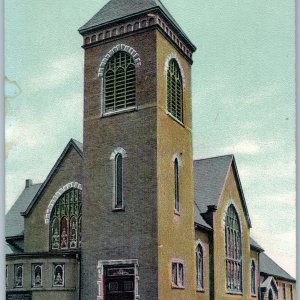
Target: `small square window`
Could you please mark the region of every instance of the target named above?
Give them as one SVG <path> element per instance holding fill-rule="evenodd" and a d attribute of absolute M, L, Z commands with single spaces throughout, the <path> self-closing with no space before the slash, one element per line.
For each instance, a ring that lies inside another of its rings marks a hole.
<path fill-rule="evenodd" d="M 172 287 L 175 288 L 184 288 L 184 265 L 182 261 L 177 261 L 177 260 L 172 262 Z"/>
<path fill-rule="evenodd" d="M 15 265 L 14 266 L 15 281 L 15 285 L 14 285 L 16 288 L 23 287 L 23 265 L 21 264 L 17 264 Z"/>
<path fill-rule="evenodd" d="M 42 264 L 32 264 L 32 287 L 41 287 L 42 285 Z"/>
<path fill-rule="evenodd" d="M 53 286 L 55 286 L 59 287 L 59 286 L 63 287 L 64 285 L 64 280 L 65 276 L 64 271 L 64 264 L 53 264 Z"/>

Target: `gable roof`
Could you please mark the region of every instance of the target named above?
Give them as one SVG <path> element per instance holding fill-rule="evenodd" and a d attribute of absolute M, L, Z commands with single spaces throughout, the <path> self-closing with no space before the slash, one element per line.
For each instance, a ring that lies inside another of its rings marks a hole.
<path fill-rule="evenodd" d="M 58 159 L 48 175 L 46 179 L 42 184 L 32 200 L 26 209 L 21 211 L 21 216 L 27 216 L 31 211 L 37 202 L 37 201 L 39 197 L 43 192 L 44 188 L 46 187 L 48 183 L 54 175 L 56 170 L 60 167 L 59 166 L 71 148 L 74 148 L 82 158 L 83 156 L 83 148 L 82 143 L 79 142 L 74 139 L 71 139 L 68 143 L 67 145 Z"/>
<path fill-rule="evenodd" d="M 274 277 L 291 281 L 295 282 L 296 280 L 284 270 L 268 256 L 264 253 L 261 253 L 260 256 L 260 262 L 259 260 L 260 268 L 260 272 L 263 273 L 274 276 Z"/>
<path fill-rule="evenodd" d="M 19 235 L 23 235 L 24 227 L 24 218 L 19 213 L 25 210 L 26 210 L 29 205 L 38 191 L 42 184 L 40 183 L 38 184 L 34 184 L 24 189 L 13 205 L 7 213 L 5 217 L 5 235 L 6 237 L 10 237 Z"/>
<path fill-rule="evenodd" d="M 172 16 L 167 9 L 160 0 L 110 0 L 107 4 L 102 7 L 89 21 L 79 28 L 79 32 L 83 33 L 92 29 L 106 25 L 111 22 L 118 21 L 138 15 L 144 13 L 148 13 L 151 11 L 160 11 L 172 24 L 195 50 L 196 48 L 191 42 L 176 21 Z"/>
<path fill-rule="evenodd" d="M 251 222 L 239 177 L 235 159 L 233 155 L 226 155 L 204 159 L 194 160 L 194 179 L 195 201 L 201 212 L 202 213 L 206 213 L 208 206 L 213 206 L 217 207 L 225 186 L 228 173 L 232 166 L 236 180 L 244 211 L 248 225 L 251 227 Z"/>

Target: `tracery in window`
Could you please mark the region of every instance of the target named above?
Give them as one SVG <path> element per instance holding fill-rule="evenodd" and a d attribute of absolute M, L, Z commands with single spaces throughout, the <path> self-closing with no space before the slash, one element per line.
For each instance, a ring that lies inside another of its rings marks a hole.
<path fill-rule="evenodd" d="M 14 270 L 15 272 L 15 287 L 23 287 L 23 265 L 19 264 L 17 266 L 16 264 Z"/>
<path fill-rule="evenodd" d="M 236 210 L 231 203 L 227 211 L 225 225 L 226 252 L 226 263 L 227 283 L 227 287 L 228 291 L 242 292 L 242 260 L 241 237 L 241 231 L 239 219 Z"/>
<path fill-rule="evenodd" d="M 196 250 L 196 277 L 197 289 L 202 290 L 204 289 L 204 278 L 203 261 L 203 249 L 201 245 L 202 244 L 198 244 Z"/>
<path fill-rule="evenodd" d="M 42 285 L 42 265 L 40 264 L 33 264 L 32 267 L 32 286 L 35 287 L 41 287 Z"/>
<path fill-rule="evenodd" d="M 180 203 L 179 186 L 179 165 L 178 158 L 175 158 L 174 163 L 174 181 L 175 203 L 175 211 L 179 212 L 180 208 Z"/>
<path fill-rule="evenodd" d="M 181 122 L 183 122 L 183 87 L 181 71 L 176 59 L 170 59 L 167 74 L 167 104 L 168 110 L 175 118 Z"/>
<path fill-rule="evenodd" d="M 64 264 L 53 264 L 53 286 L 64 286 L 64 276 L 65 278 L 64 269 Z"/>
<path fill-rule="evenodd" d="M 117 51 L 109 60 L 105 68 L 104 75 L 104 113 L 112 112 L 124 109 L 135 106 L 136 88 L 136 72 L 134 60 L 131 55 L 123 51 Z"/>
<path fill-rule="evenodd" d="M 252 294 L 256 294 L 256 272 L 255 263 L 252 259 L 251 266 L 251 292 Z"/>
<path fill-rule="evenodd" d="M 55 204 L 52 211 L 50 221 L 50 241 L 52 250 L 58 250 L 73 249 L 80 248 L 81 244 L 81 190 L 74 188 L 68 190 L 63 194 L 60 197 Z"/>

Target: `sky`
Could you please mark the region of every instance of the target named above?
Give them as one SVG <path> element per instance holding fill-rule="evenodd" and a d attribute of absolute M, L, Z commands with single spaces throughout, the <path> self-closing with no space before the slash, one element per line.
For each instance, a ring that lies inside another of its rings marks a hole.
<path fill-rule="evenodd" d="M 252 224 L 251 235 L 278 264 L 295 277 L 296 273 L 295 148 L 295 99 L 294 0 L 224 0 L 220 1 L 206 0 L 161 0 L 198 49 L 193 57 L 192 83 L 193 97 L 193 138 L 195 159 L 234 153 Z M 6 109 L 5 113 L 6 157 L 6 212 L 10 208 L 25 186 L 25 179 L 31 178 L 36 184 L 44 180 L 71 137 L 82 142 L 83 94 L 83 58 L 82 39 L 77 30 L 105 4 L 108 0 L 43 0 L 10 0 L 5 2 L 5 89 Z"/>

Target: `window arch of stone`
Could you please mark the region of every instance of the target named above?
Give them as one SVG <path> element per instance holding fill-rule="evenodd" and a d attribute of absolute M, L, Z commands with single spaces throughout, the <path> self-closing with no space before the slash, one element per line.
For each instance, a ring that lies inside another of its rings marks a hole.
<path fill-rule="evenodd" d="M 110 161 L 111 159 L 113 163 L 113 209 L 117 210 L 120 209 L 124 209 L 123 190 L 124 184 L 123 180 L 124 174 L 124 158 L 128 156 L 127 155 L 126 151 L 122 148 L 118 146 L 113 152 L 110 157 Z"/>
<path fill-rule="evenodd" d="M 130 46 L 123 44 L 119 44 L 112 48 L 105 56 L 102 60 L 99 68 L 98 75 L 101 79 L 101 83 L 102 97 L 101 101 L 103 114 L 108 114 L 124 110 L 136 108 L 136 68 L 141 65 L 141 60 L 139 54 Z"/>
<path fill-rule="evenodd" d="M 82 197 L 82 193 L 80 189 L 74 188 L 70 188 L 61 195 L 58 199 L 53 207 L 50 218 L 50 226 L 49 230 L 50 240 L 50 246 L 51 250 L 61 250 L 76 249 L 80 248 L 81 244 L 81 217 Z"/>
<path fill-rule="evenodd" d="M 169 62 L 168 64 L 167 77 L 167 109 L 169 113 L 179 121 L 183 124 L 183 82 L 182 73 L 179 65 L 176 59 L 172 58 Z"/>
<path fill-rule="evenodd" d="M 226 212 L 225 223 L 225 247 L 227 283 L 227 290 L 234 292 L 242 292 L 243 288 L 242 284 L 243 280 L 242 279 L 243 275 L 242 268 L 242 249 L 241 230 L 241 226 L 239 217 L 236 209 L 234 205 L 230 204 Z"/>
<path fill-rule="evenodd" d="M 196 278 L 197 290 L 203 290 L 204 288 L 204 248 L 200 240 L 196 242 L 196 251 L 195 249 L 196 257 Z"/>

